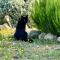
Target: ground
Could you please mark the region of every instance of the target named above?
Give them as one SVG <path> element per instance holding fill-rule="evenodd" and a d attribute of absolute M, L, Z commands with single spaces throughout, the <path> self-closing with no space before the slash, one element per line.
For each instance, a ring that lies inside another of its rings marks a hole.
<path fill-rule="evenodd" d="M 17 41 L 13 38 L 11 34 L 13 34 L 14 30 L 12 29 L 13 30 L 6 29 L 8 30 L 3 29 L 5 30 L 1 30 L 0 33 L 0 34 L 4 34 L 2 35 L 0 35 L 0 60 L 60 60 L 60 42 L 58 42 L 54 40 L 42 40 L 44 39 L 41 40 L 37 39 L 33 39 L 34 42 L 32 43 L 21 41 Z M 28 32 L 30 32 L 31 28 L 30 30 L 27 29 Z M 8 33 L 7 34 L 7 32 L 8 32 Z"/>
<path fill-rule="evenodd" d="M 32 43 L 26 42 L 22 41 L 24 42 L 20 41 L 16 41 L 13 37 L 4 37 L 6 38 L 1 39 L 3 38 L 0 38 L 0 60 L 60 60 L 60 43 L 59 43 L 55 41 L 51 41 L 47 40 L 49 41 L 44 40 L 32 39 L 35 41 Z"/>

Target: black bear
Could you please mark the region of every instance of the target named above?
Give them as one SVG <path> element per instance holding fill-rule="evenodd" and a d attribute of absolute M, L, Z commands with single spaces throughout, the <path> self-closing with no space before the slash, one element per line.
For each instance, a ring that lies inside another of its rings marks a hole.
<path fill-rule="evenodd" d="M 28 21 L 28 15 L 26 16 L 21 16 L 21 20 L 20 17 L 16 27 L 16 31 L 14 35 L 14 37 L 18 40 L 28 41 L 27 40 L 27 32 L 25 30 L 26 24 Z"/>

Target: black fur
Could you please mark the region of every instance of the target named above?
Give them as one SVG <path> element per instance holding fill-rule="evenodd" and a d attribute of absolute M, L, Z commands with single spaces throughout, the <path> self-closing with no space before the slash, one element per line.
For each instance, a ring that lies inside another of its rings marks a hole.
<path fill-rule="evenodd" d="M 21 16 L 21 19 L 19 19 L 16 29 L 16 33 L 15 31 L 14 37 L 18 40 L 22 40 L 27 41 L 27 32 L 25 30 L 26 24 L 28 21 L 28 16 Z"/>

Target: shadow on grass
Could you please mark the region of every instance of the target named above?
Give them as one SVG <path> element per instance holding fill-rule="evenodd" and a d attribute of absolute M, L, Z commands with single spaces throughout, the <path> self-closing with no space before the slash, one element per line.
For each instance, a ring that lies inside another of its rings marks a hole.
<path fill-rule="evenodd" d="M 44 44 L 42 45 L 47 44 L 60 44 L 60 42 L 59 42 L 56 40 L 51 40 L 39 39 L 33 39 L 34 43 L 39 44 Z"/>
<path fill-rule="evenodd" d="M 39 39 L 31 39 L 34 41 L 31 43 L 40 44 L 38 45 L 43 44 L 43 45 L 46 44 L 60 44 L 60 42 L 59 42 L 56 40 L 51 40 Z M 0 36 L 0 41 L 19 41 L 17 40 L 12 36 L 10 36 L 4 37 L 4 36 Z M 22 40 L 22 42 L 23 42 L 23 41 Z"/>

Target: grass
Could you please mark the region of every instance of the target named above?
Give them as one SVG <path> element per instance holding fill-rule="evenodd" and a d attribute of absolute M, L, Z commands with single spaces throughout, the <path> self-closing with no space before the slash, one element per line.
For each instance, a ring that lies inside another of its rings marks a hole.
<path fill-rule="evenodd" d="M 31 12 L 31 17 L 34 22 L 35 23 L 37 28 L 41 30 L 40 31 L 47 33 L 52 33 L 56 35 L 59 35 L 60 37 L 60 21 L 59 23 L 60 19 L 60 7 L 59 9 L 60 5 L 60 0 L 52 0 L 54 1 L 50 0 L 35 0 L 35 1 L 32 6 L 32 10 L 31 8 L 32 12 L 31 10 L 32 14 Z"/>
<path fill-rule="evenodd" d="M 13 30 L 11 30 L 7 29 L 9 30 L 3 29 L 5 30 L 1 30 L 0 33 L 0 60 L 60 60 L 60 43 L 56 42 L 58 41 L 53 40 L 49 40 L 39 39 L 41 40 L 37 39 L 33 39 L 34 42 L 32 43 L 21 41 L 17 41 L 13 38 L 11 34 L 15 31 Z M 6 32 L 7 31 L 9 32 Z M 10 37 L 10 35 L 11 35 L 11 36 Z"/>
<path fill-rule="evenodd" d="M 60 60 L 60 43 L 59 43 L 56 41 L 49 40 L 47 41 L 48 40 L 44 40 L 32 39 L 35 41 L 32 43 L 26 42 L 22 41 L 24 42 L 20 41 L 16 41 L 13 37 L 9 36 L 9 37 L 0 38 L 0 60 Z"/>

